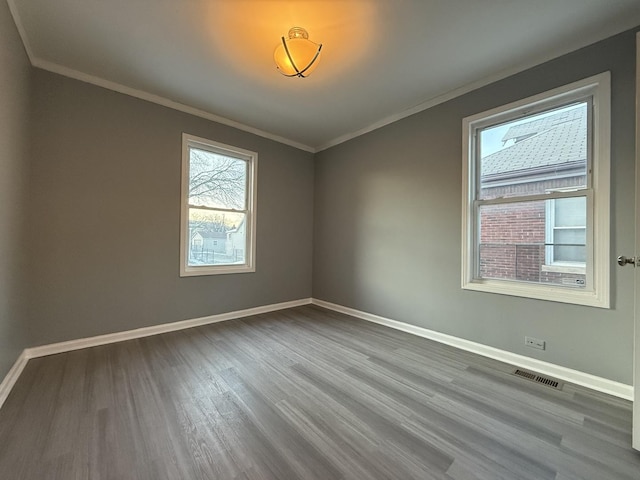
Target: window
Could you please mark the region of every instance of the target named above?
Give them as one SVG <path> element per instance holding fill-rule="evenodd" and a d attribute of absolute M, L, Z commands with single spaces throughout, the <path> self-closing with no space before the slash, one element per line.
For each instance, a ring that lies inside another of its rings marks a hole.
<path fill-rule="evenodd" d="M 463 219 L 462 287 L 466 289 L 609 308 L 609 114 L 610 81 L 608 72 L 546 93 L 463 119 L 464 162 L 463 167 L 464 196 Z"/>
<path fill-rule="evenodd" d="M 188 135 L 183 133 L 181 238 L 181 255 L 180 276 L 238 273 L 255 271 L 255 217 L 257 153 Z"/>

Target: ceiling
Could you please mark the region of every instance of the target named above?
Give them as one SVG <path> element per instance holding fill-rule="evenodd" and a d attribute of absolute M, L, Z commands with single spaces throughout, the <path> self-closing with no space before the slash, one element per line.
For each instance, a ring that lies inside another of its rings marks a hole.
<path fill-rule="evenodd" d="M 228 124 L 313 152 L 318 151 L 485 84 L 640 24 L 640 0 L 207 0 L 7 0 L 31 61 L 35 66 Z M 324 44 L 318 68 L 307 78 L 288 78 L 280 75 L 273 64 L 273 52 L 282 35 L 295 25 L 306 28 L 311 40 Z"/>

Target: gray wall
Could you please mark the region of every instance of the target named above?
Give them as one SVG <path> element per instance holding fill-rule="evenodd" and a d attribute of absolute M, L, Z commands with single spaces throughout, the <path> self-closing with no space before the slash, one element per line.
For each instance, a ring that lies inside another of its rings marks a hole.
<path fill-rule="evenodd" d="M 4 377 L 24 347 L 28 345 L 27 330 L 24 313 L 26 291 L 24 282 L 26 249 L 24 249 L 23 222 L 26 214 L 25 203 L 25 178 L 28 166 L 27 159 L 28 109 L 30 84 L 30 68 L 29 63 L 6 2 L 0 2 L 0 380 Z"/>
<path fill-rule="evenodd" d="M 313 155 L 245 132 L 41 70 L 34 70 L 32 148 L 29 203 L 30 326 L 34 345 L 43 344 L 130 329 L 309 297 L 311 293 L 313 186 Z M 179 235 L 181 148 L 182 131 L 258 152 L 257 267 L 256 273 L 179 278 Z"/>
<path fill-rule="evenodd" d="M 635 34 L 627 32 L 472 92 L 315 155 L 315 181 L 313 293 L 314 297 L 619 381 L 632 384 L 633 318 L 633 270 L 613 267 L 613 256 L 620 254 L 631 255 L 634 250 L 634 156 Z M 612 269 L 612 308 L 608 310 L 461 290 L 461 261 L 462 143 L 461 124 L 464 117 L 608 70 L 612 71 Z M 546 352 L 523 347 L 525 334 L 547 340 Z"/>

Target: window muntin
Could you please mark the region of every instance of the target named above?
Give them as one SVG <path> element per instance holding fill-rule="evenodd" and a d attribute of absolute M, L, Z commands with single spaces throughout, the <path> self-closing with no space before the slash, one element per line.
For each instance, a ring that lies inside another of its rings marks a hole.
<path fill-rule="evenodd" d="M 255 271 L 255 175 L 257 159 L 256 153 L 188 135 L 183 133 L 183 147 L 181 257 L 181 276 L 248 272 Z"/>
<path fill-rule="evenodd" d="M 466 118 L 463 123 L 464 130 L 465 158 L 463 178 L 466 187 L 463 212 L 463 288 L 468 289 L 604 307 L 608 307 L 609 271 L 609 74 L 605 73 L 519 102 Z"/>

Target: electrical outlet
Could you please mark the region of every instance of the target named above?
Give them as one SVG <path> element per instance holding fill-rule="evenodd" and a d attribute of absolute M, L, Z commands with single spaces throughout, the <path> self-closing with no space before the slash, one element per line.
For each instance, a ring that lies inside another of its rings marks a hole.
<path fill-rule="evenodd" d="M 532 337 L 525 336 L 525 344 L 526 346 L 542 350 L 545 350 L 546 344 L 547 343 L 543 340 Z"/>

